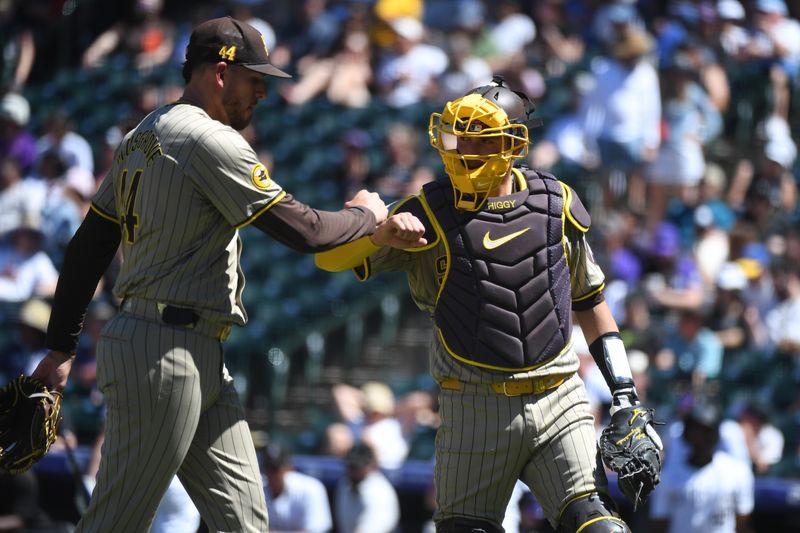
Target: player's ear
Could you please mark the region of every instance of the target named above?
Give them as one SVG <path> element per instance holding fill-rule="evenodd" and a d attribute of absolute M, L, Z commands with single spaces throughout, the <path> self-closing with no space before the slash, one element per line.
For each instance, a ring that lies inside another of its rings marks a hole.
<path fill-rule="evenodd" d="M 217 84 L 221 87 L 224 85 L 224 81 L 226 72 L 228 68 L 228 64 L 224 62 L 218 62 L 215 67 L 215 71 Z"/>

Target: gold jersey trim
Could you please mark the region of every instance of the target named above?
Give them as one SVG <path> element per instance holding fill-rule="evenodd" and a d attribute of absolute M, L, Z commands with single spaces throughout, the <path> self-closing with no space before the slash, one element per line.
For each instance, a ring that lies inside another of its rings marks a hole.
<path fill-rule="evenodd" d="M 245 221 L 235 226 L 236 229 L 240 229 L 252 223 L 252 222 L 277 203 L 286 195 L 286 191 L 281 191 L 277 196 L 266 205 L 255 213 Z"/>
<path fill-rule="evenodd" d="M 362 264 L 353 268 L 354 275 L 355 275 L 358 281 L 363 282 L 367 281 L 371 277 L 369 257 L 362 259 Z"/>
<path fill-rule="evenodd" d="M 528 188 L 527 180 L 524 174 L 520 169 L 516 168 L 512 168 L 513 173 L 517 180 L 517 192 L 529 189 Z"/>
<path fill-rule="evenodd" d="M 576 533 L 580 533 L 586 529 L 590 525 L 601 521 L 605 521 L 605 520 L 622 524 L 627 525 L 624 521 L 619 518 L 612 516 L 601 516 L 589 520 L 580 526 L 576 531 Z"/>
<path fill-rule="evenodd" d="M 580 297 L 572 299 L 573 303 L 583 301 L 592 297 L 603 290 L 605 286 L 605 283 L 604 283 L 600 285 L 600 286 L 589 293 Z"/>
<path fill-rule="evenodd" d="M 106 213 L 94 204 L 94 203 L 90 203 L 90 209 L 97 214 L 103 218 L 112 222 L 119 224 L 119 220 L 111 215 Z"/>
<path fill-rule="evenodd" d="M 579 230 L 584 233 L 588 232 L 589 228 L 579 223 L 573 216 L 571 212 L 571 205 L 573 197 L 571 188 L 564 183 L 560 181 L 559 182 L 564 192 L 564 212 L 569 221 Z"/>
<path fill-rule="evenodd" d="M 572 345 L 572 340 L 568 341 L 562 350 L 558 353 L 533 365 L 524 367 L 504 367 L 486 364 L 477 362 L 458 355 L 448 346 L 440 329 L 437 326 L 436 331 L 442 345 L 450 356 L 463 363 L 472 366 L 493 370 L 511 372 L 521 372 L 533 370 L 553 361 L 556 358 L 562 355 L 571 349 Z"/>
<path fill-rule="evenodd" d="M 422 191 L 419 196 L 421 204 L 436 232 L 437 236 L 436 242 L 441 241 L 445 249 L 445 256 L 447 260 L 447 266 L 442 278 L 442 280 L 436 295 L 436 301 L 438 302 L 444 287 L 446 283 L 450 268 L 450 249 L 446 238 L 443 239 L 444 231 L 429 205 L 426 197 L 424 191 Z"/>
<path fill-rule="evenodd" d="M 571 224 L 584 233 L 588 232 L 589 228 L 580 224 L 572 215 L 570 209 L 573 197 L 572 190 L 564 182 L 559 181 L 564 193 L 564 207 L 562 215 L 562 242 L 564 243 L 565 259 L 572 274 L 569 251 L 567 248 L 566 228 L 565 223 L 568 219 Z M 580 297 L 571 299 L 573 303 L 583 301 L 592 297 L 604 289 L 605 283 L 589 293 Z"/>

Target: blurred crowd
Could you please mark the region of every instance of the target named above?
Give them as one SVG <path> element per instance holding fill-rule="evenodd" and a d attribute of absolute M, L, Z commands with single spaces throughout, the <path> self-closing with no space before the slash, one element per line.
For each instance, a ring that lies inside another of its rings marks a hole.
<path fill-rule="evenodd" d="M 325 108 L 379 110 L 370 117 L 381 128 L 353 127 L 337 131 L 339 164 L 318 180 L 333 179 L 343 199 L 362 186 L 378 191 L 388 202 L 415 193 L 424 182 L 443 176 L 433 150 L 427 147 L 427 122 L 381 121 L 380 110 L 431 109 L 498 74 L 537 101 L 544 126 L 532 131 L 528 166 L 551 172 L 572 186 L 592 212 L 591 244 L 607 275 L 606 294 L 625 340 L 640 396 L 662 419 L 680 424 L 698 403 L 714 402 L 722 410 L 721 443 L 756 476 L 800 477 L 800 230 L 797 202 L 800 121 L 800 2 L 779 0 L 535 0 L 310 0 L 126 1 L 96 9 L 100 1 L 0 0 L 0 319 L 0 382 L 31 370 L 42 356 L 49 306 L 65 246 L 77 228 L 123 134 L 151 109 L 176 99 L 182 87 L 171 81 L 128 86 L 128 112 L 109 121 L 100 137 L 84 132 L 68 101 L 37 114 L 35 97 L 61 71 L 96 72 L 114 63 L 145 77 L 163 67 L 178 72 L 192 26 L 202 20 L 227 13 L 247 21 L 263 33 L 272 62 L 295 76 L 270 88 L 278 94 L 267 105 L 299 109 L 324 103 Z M 367 383 L 344 383 L 332 389 L 331 424 L 321 431 L 317 452 L 347 457 L 359 468 L 397 469 L 407 458 L 430 460 L 437 421 L 435 390 L 394 391 L 378 377 Z M 92 447 L 102 433 L 102 395 L 95 387 L 93 341 L 117 304 L 110 292 L 116 271 L 112 264 L 92 303 L 65 403 L 66 424 L 75 443 Z M 595 404 L 598 429 L 605 421 L 608 392 L 577 330 L 583 373 Z M 257 124 L 243 132 L 269 166 L 273 163 L 273 147 L 259 136 Z M 76 99 L 92 100 L 94 87 L 74 87 Z M 272 461 L 279 466 L 288 463 L 283 453 Z M 372 447 L 369 453 L 356 447 L 365 442 Z M 301 128 L 315 129 L 313 118 Z"/>

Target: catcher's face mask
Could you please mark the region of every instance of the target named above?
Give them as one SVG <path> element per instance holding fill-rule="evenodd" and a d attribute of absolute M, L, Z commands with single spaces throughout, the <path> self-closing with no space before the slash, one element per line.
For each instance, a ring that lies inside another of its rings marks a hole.
<path fill-rule="evenodd" d="M 492 190 L 499 186 L 512 167 L 514 160 L 526 157 L 528 152 L 528 130 L 526 125 L 512 122 L 504 109 L 479 94 L 469 94 L 444 105 L 443 113 L 432 113 L 429 123 L 429 142 L 439 153 L 454 190 L 455 206 L 459 209 L 475 211 L 480 209 Z"/>

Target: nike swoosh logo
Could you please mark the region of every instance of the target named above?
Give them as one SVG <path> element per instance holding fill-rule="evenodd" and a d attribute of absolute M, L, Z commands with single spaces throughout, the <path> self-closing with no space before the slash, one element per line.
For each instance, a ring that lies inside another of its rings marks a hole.
<path fill-rule="evenodd" d="M 483 245 L 487 250 L 491 250 L 496 248 L 508 242 L 521 235 L 530 229 L 529 227 L 496 239 L 492 239 L 487 231 L 483 238 Z"/>

